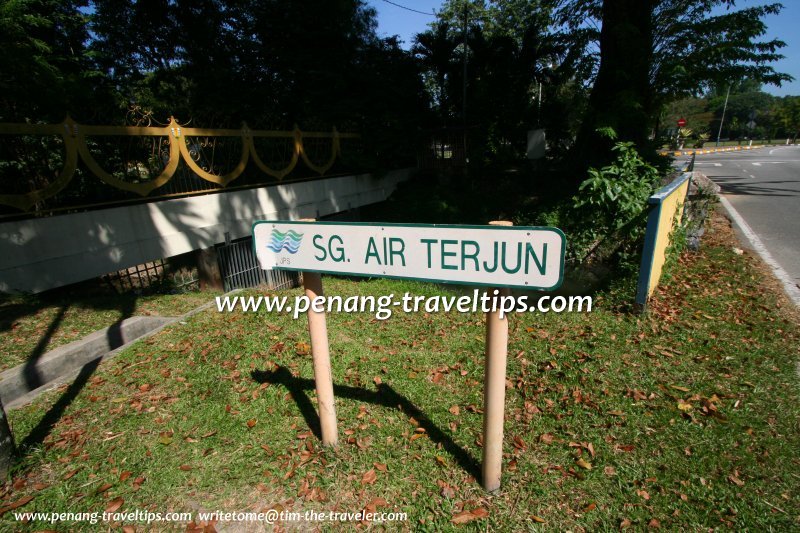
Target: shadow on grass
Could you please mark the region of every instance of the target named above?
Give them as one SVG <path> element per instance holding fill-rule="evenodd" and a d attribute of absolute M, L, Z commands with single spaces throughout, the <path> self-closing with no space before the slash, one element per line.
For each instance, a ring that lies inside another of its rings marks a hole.
<path fill-rule="evenodd" d="M 69 406 L 83 389 L 103 359 L 99 357 L 84 365 L 76 377 L 56 402 L 44 415 L 37 424 L 19 445 L 18 451 L 23 455 L 31 449 L 41 445 L 64 414 Z M 124 298 L 120 308 L 120 317 L 107 331 L 108 343 L 112 350 L 122 345 L 124 340 L 121 328 L 123 321 L 132 316 L 135 309 L 136 298 Z M 29 366 L 35 371 L 35 363 L 42 353 L 34 353 L 25 368 L 25 375 L 28 380 Z M 61 311 L 47 333 L 51 333 L 60 320 L 66 308 L 62 307 Z M 37 388 L 41 383 L 31 388 L 29 380 L 29 391 Z M 47 342 L 40 342 L 38 346 L 45 346 Z M 38 378 L 38 373 L 34 375 Z"/>
<path fill-rule="evenodd" d="M 477 460 L 430 420 L 425 413 L 412 402 L 388 385 L 381 383 L 376 391 L 342 385 L 334 385 L 334 396 L 351 399 L 398 410 L 405 415 L 416 419 L 432 442 L 441 445 L 445 452 L 451 456 L 461 468 L 476 479 L 480 479 L 480 466 Z M 315 389 L 315 382 L 311 379 L 294 377 L 286 367 L 280 366 L 274 371 L 254 371 L 250 374 L 256 382 L 282 385 L 290 392 L 306 422 L 317 438 L 321 439 L 319 416 L 306 391 Z"/>
<path fill-rule="evenodd" d="M 70 304 L 63 304 L 59 309 L 57 314 L 42 337 L 39 340 L 31 354 L 26 361 L 23 371 L 24 378 L 27 386 L 27 390 L 31 391 L 39 387 L 44 384 L 38 371 L 36 366 L 38 361 L 44 353 L 52 337 L 59 327 Z"/>
<path fill-rule="evenodd" d="M 98 358 L 83 366 L 79 374 L 57 401 L 45 414 L 34 429 L 31 431 L 19 445 L 19 453 L 24 454 L 31 449 L 41 445 L 52 430 L 55 425 L 61 418 L 68 407 L 81 391 L 88 381 L 99 365 L 101 360 Z"/>

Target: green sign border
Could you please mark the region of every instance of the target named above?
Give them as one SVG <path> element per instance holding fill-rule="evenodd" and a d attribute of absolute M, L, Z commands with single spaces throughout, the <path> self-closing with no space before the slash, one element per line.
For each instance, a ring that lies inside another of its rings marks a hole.
<path fill-rule="evenodd" d="M 283 267 L 273 267 L 277 270 L 281 270 L 303 272 L 303 271 L 370 278 L 403 279 L 458 285 L 502 287 L 509 287 L 534 290 L 553 291 L 561 287 L 564 279 L 564 266 L 566 243 L 566 236 L 559 228 L 543 226 L 504 226 L 480 225 L 428 224 L 410 223 L 412 224 L 392 223 L 309 221 L 259 220 L 252 224 L 251 229 L 253 253 L 258 257 L 256 248 L 255 229 L 258 224 L 318 225 L 389 227 L 436 228 L 530 231 L 549 231 L 558 234 L 561 238 L 561 259 L 559 265 L 559 275 L 557 283 L 550 287 L 540 287 L 525 285 L 491 284 L 404 276 L 365 274 L 303 268 Z"/>

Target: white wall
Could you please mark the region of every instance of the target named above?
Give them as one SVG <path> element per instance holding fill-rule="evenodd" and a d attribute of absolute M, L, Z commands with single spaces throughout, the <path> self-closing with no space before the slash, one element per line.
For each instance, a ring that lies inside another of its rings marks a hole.
<path fill-rule="evenodd" d="M 295 220 L 301 218 L 320 217 L 385 200 L 394 190 L 398 183 L 409 178 L 414 169 L 402 169 L 377 178 L 366 174 L 276 185 L 261 188 L 189 197 L 37 219 L 0 223 L 0 292 L 37 292 L 100 276 L 107 273 L 160 258 L 169 257 L 223 242 L 225 231 L 234 239 L 249 235 L 252 223 L 257 220 Z"/>

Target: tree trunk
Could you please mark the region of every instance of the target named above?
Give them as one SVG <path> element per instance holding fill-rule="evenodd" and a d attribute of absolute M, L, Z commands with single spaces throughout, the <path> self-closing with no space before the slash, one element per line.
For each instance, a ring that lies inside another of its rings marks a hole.
<path fill-rule="evenodd" d="M 652 16 L 655 0 L 604 0 L 602 11 L 602 27 L 600 37 L 600 63 L 597 77 L 591 92 L 588 108 L 577 137 L 575 149 L 576 155 L 575 161 L 582 171 L 590 167 L 600 167 L 609 163 L 614 156 L 610 150 L 614 143 L 598 134 L 596 130 L 603 127 L 613 127 L 620 141 L 633 141 L 640 149 L 646 145 L 652 105 L 650 74 L 653 53 Z M 574 176 L 578 183 L 586 176 L 581 172 Z"/>

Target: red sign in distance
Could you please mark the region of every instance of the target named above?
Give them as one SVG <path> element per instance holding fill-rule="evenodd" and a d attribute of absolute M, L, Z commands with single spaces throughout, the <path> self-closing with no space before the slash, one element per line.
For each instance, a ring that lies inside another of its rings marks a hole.
<path fill-rule="evenodd" d="M 678 127 L 683 128 L 687 123 L 686 119 L 684 118 L 679 118 L 677 122 Z"/>

